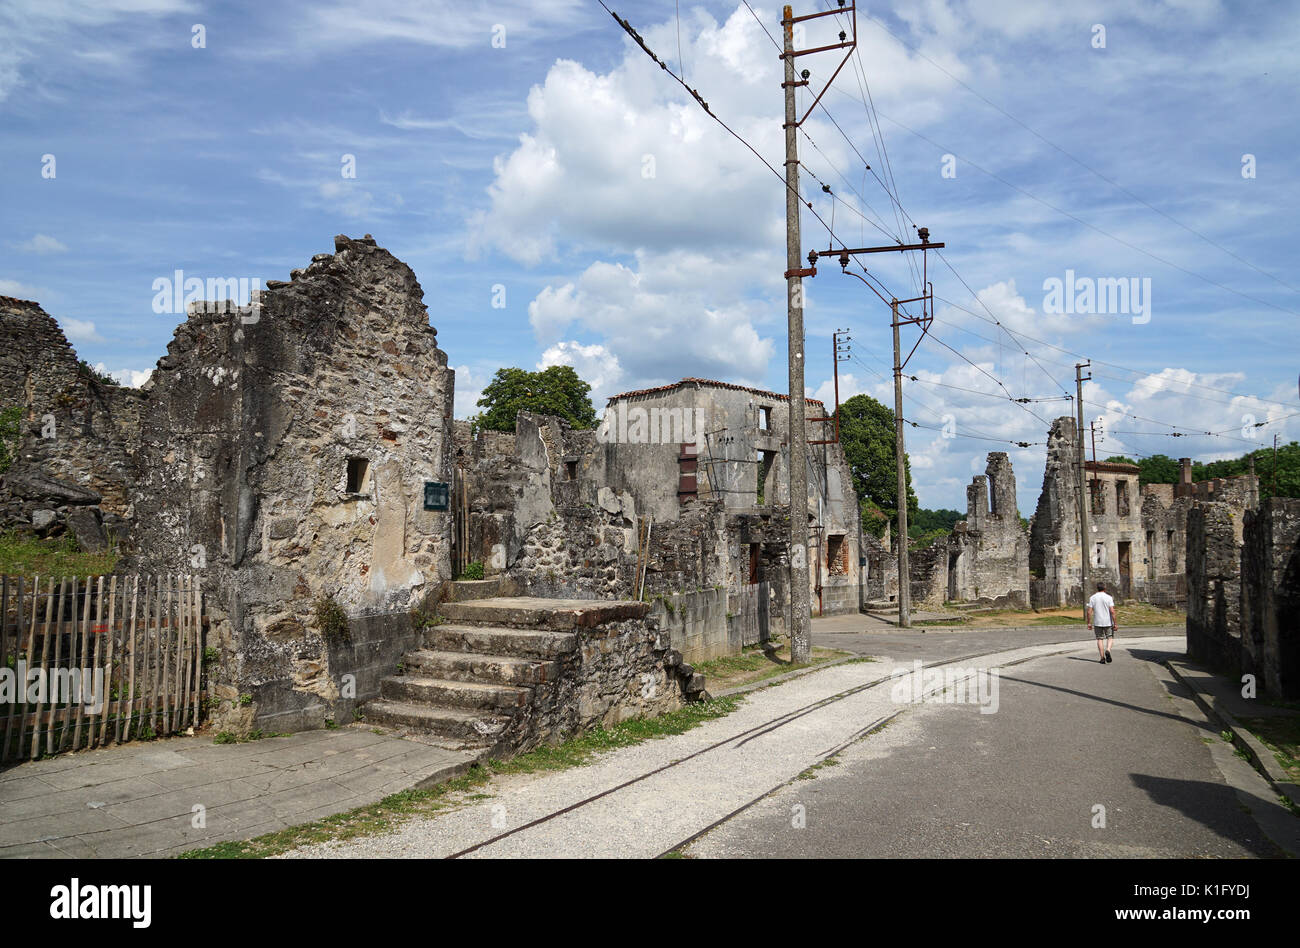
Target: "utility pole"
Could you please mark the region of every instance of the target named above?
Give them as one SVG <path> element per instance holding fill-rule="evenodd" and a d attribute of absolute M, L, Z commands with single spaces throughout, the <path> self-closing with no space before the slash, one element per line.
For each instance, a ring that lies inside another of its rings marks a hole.
<path fill-rule="evenodd" d="M 1097 461 L 1096 452 L 1096 437 L 1095 422 L 1090 421 L 1089 426 L 1091 438 L 1092 454 L 1092 460 L 1095 467 Z"/>
<path fill-rule="evenodd" d="M 899 628 L 910 628 L 910 574 L 908 549 L 907 497 L 903 421 L 902 386 L 902 371 L 900 345 L 900 327 L 897 298 L 891 301 L 893 350 L 896 472 L 897 479 L 898 529 L 898 576 Z"/>
<path fill-rule="evenodd" d="M 1090 541 L 1088 523 L 1088 504 L 1090 500 L 1090 492 L 1086 477 L 1085 448 L 1082 436 L 1084 411 L 1083 406 L 1083 382 L 1091 379 L 1091 373 L 1085 378 L 1082 374 L 1082 369 L 1090 367 L 1090 361 L 1076 365 L 1077 415 L 1077 463 L 1079 483 L 1079 518 L 1081 534 L 1080 540 L 1082 557 L 1081 562 L 1081 594 L 1086 614 L 1086 604 L 1089 598 L 1088 588 L 1089 554 Z"/>
<path fill-rule="evenodd" d="M 792 664 L 808 662 L 810 655 L 810 625 L 811 609 L 807 555 L 808 535 L 807 492 L 807 451 L 803 311 L 800 223 L 799 173 L 797 147 L 798 121 L 796 99 L 797 84 L 795 70 L 793 36 L 794 17 L 789 5 L 783 8 L 784 66 L 784 109 L 787 247 L 788 358 L 790 534 L 789 548 L 791 616 L 789 633 Z"/>
<path fill-rule="evenodd" d="M 825 417 L 808 419 L 808 423 L 834 423 L 834 438 L 808 441 L 809 445 L 838 444 L 840 440 L 839 421 L 839 412 L 840 406 L 838 376 L 838 365 L 847 359 L 851 350 L 851 336 L 847 335 L 850 330 L 846 329 L 836 330 L 833 335 L 833 368 L 835 403 L 834 414 Z"/>
<path fill-rule="evenodd" d="M 810 659 L 810 591 L 808 555 L 807 432 L 806 411 L 802 278 L 816 275 L 815 265 L 801 268 L 799 168 L 797 145 L 798 129 L 815 108 L 856 47 L 856 2 L 845 6 L 842 0 L 837 8 L 795 17 L 790 5 L 783 6 L 783 71 L 787 240 L 787 260 L 788 352 L 790 532 L 789 536 L 790 634 L 791 662 L 802 663 Z M 801 118 L 797 111 L 796 90 L 809 84 L 810 72 L 804 69 L 796 79 L 795 58 L 831 50 L 844 50 L 844 57 Z M 838 42 L 801 51 L 794 48 L 795 23 L 844 14 L 850 15 L 852 36 L 841 29 Z"/>
<path fill-rule="evenodd" d="M 862 276 L 847 269 L 851 255 L 921 250 L 923 254 L 923 285 L 926 291 L 923 295 L 906 300 L 890 299 L 893 337 L 895 397 L 895 442 L 898 510 L 897 521 L 898 538 L 897 545 L 899 588 L 899 627 L 910 627 L 910 583 L 908 555 L 906 469 L 903 426 L 902 395 L 902 371 L 919 345 L 919 338 L 906 358 L 901 358 L 899 328 L 903 325 L 919 324 L 925 334 L 933 318 L 926 307 L 933 299 L 933 290 L 928 280 L 928 259 L 924 253 L 930 249 L 945 248 L 945 243 L 930 243 L 928 227 L 918 227 L 920 243 L 858 248 L 844 248 L 810 252 L 809 259 L 815 263 L 820 256 L 838 256 L 843 274 L 857 277 L 883 300 L 883 296 Z M 922 301 L 922 316 L 899 319 L 899 305 Z"/>

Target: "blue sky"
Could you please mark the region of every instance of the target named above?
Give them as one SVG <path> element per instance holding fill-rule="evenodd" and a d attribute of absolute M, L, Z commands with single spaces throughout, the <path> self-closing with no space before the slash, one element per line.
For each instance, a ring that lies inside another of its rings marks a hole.
<path fill-rule="evenodd" d="M 87 360 L 137 383 L 164 352 L 177 317 L 153 312 L 153 281 L 182 269 L 188 277 L 283 279 L 342 234 L 369 234 L 416 270 L 441 344 L 457 368 L 458 414 L 463 417 L 496 367 L 571 363 L 603 396 L 687 376 L 713 377 L 782 390 L 785 384 L 784 217 L 782 184 L 628 40 L 595 0 L 476 3 L 201 3 L 184 0 L 6 0 L 0 4 L 0 293 L 40 300 Z M 964 508 L 964 486 L 990 450 L 1009 450 L 1029 514 L 1041 483 L 1045 421 L 1072 410 L 1068 401 L 1012 403 L 1072 391 L 1074 352 L 1098 361 L 1084 403 L 1106 432 L 1097 452 L 1225 457 L 1299 433 L 1295 323 L 1300 306 L 1293 240 L 1299 193 L 1295 117 L 1300 11 L 1292 5 L 1177 2 L 1068 4 L 931 0 L 864 7 L 858 22 L 859 50 L 824 99 L 805 126 L 799 143 L 815 211 L 849 244 L 884 244 L 916 223 L 928 227 L 958 276 L 932 254 L 928 272 L 940 300 L 931 333 L 909 365 L 908 436 L 914 480 L 923 505 Z M 725 120 L 777 168 L 782 160 L 780 62 L 758 19 L 779 39 L 779 8 L 765 4 L 681 2 L 611 3 Z M 807 282 L 808 390 L 830 399 L 831 331 L 852 327 L 854 359 L 841 366 L 841 396 L 864 390 L 890 404 L 888 307 L 832 265 Z M 1045 280 L 1077 277 L 1150 281 L 1150 315 L 1046 312 Z M 900 297 L 917 296 L 917 279 L 903 259 L 866 259 L 881 284 Z M 812 214 L 803 213 L 804 251 L 832 240 Z M 802 58 L 817 86 L 835 67 L 834 53 Z M 893 184 L 905 221 L 876 176 Z M 55 177 L 43 177 L 44 155 L 55 156 Z M 820 46 L 828 18 L 805 38 Z M 347 154 L 355 157 L 355 178 L 341 174 Z"/>

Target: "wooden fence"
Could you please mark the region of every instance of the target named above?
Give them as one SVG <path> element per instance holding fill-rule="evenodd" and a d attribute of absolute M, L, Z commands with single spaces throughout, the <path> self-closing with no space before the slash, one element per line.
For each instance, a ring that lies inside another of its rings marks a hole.
<path fill-rule="evenodd" d="M 743 586 L 738 592 L 730 594 L 728 607 L 732 615 L 732 629 L 739 629 L 741 646 L 757 645 L 770 640 L 770 585 L 767 581 Z"/>
<path fill-rule="evenodd" d="M 200 722 L 204 693 L 204 643 L 203 596 L 196 578 L 187 576 L 154 577 L 14 578 L 0 577 L 0 764 L 73 750 L 178 733 Z"/>

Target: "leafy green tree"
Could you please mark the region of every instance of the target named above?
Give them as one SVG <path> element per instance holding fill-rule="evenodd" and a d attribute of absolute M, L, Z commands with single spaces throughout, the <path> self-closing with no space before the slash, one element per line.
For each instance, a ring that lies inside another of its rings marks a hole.
<path fill-rule="evenodd" d="M 1120 463 L 1124 464 L 1137 465 L 1138 462 L 1126 456 L 1120 455 L 1116 455 L 1105 458 L 1103 463 Z"/>
<path fill-rule="evenodd" d="M 484 390 L 477 404 L 485 410 L 475 418 L 478 427 L 505 432 L 515 432 L 517 412 L 521 410 L 563 417 L 576 429 L 594 428 L 597 420 L 596 413 L 589 396 L 590 385 L 582 380 L 571 366 L 556 365 L 537 372 L 516 368 L 500 368 Z"/>
<path fill-rule="evenodd" d="M 1154 483 L 1167 484 L 1177 483 L 1180 469 L 1178 461 L 1166 455 L 1158 454 L 1139 460 L 1138 465 L 1140 469 L 1139 478 L 1139 483 L 1143 485 Z"/>
<path fill-rule="evenodd" d="M 877 536 L 883 535 L 885 523 L 896 520 L 898 507 L 894 422 L 894 412 L 867 395 L 856 395 L 840 405 L 840 437 L 863 511 L 862 521 L 864 529 Z M 911 485 L 910 470 L 905 457 L 906 499 L 909 518 L 916 515 L 918 504 Z M 873 513 L 873 508 L 884 515 L 883 519 Z"/>
<path fill-rule="evenodd" d="M 918 508 L 914 518 L 909 517 L 909 536 L 913 539 L 935 532 L 950 533 L 955 525 L 960 521 L 965 518 L 965 514 L 956 510 L 943 509 L 933 510 Z"/>

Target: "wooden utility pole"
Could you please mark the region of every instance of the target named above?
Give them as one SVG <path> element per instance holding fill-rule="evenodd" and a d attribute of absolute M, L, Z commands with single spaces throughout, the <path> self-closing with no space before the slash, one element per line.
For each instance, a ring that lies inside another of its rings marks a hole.
<path fill-rule="evenodd" d="M 1084 411 L 1083 406 L 1083 382 L 1092 378 L 1090 374 L 1085 378 L 1082 374 L 1082 369 L 1091 366 L 1089 361 L 1081 364 L 1076 364 L 1077 418 L 1077 464 L 1079 484 L 1079 511 L 1081 555 L 1081 594 L 1086 616 L 1086 605 L 1089 598 L 1088 585 L 1090 540 L 1088 522 L 1088 505 L 1090 501 L 1090 491 L 1086 476 L 1085 448 L 1082 436 Z"/>
<path fill-rule="evenodd" d="M 919 344 L 919 340 L 905 359 L 901 356 L 899 330 L 901 325 L 918 325 L 927 332 L 933 317 L 926 307 L 933 302 L 933 292 L 928 280 L 928 263 L 923 262 L 923 284 L 926 290 L 923 295 L 906 300 L 890 299 L 891 325 L 893 335 L 895 398 L 895 441 L 898 509 L 897 526 L 899 536 L 897 546 L 899 589 L 899 627 L 910 627 L 910 583 L 908 558 L 906 464 L 904 446 L 902 400 L 902 371 Z M 812 251 L 808 258 L 814 263 L 822 256 L 839 257 L 842 272 L 860 280 L 880 298 L 885 298 L 862 276 L 847 269 L 851 255 L 922 250 L 924 262 L 926 250 L 945 248 L 944 242 L 930 243 L 928 227 L 918 227 L 920 243 L 858 248 L 830 248 L 823 252 Z M 899 305 L 921 301 L 923 307 L 922 316 L 899 319 Z"/>
<path fill-rule="evenodd" d="M 807 449 L 803 312 L 800 223 L 799 174 L 797 147 L 798 119 L 796 101 L 797 88 L 793 39 L 794 17 L 789 5 L 783 8 L 784 64 L 784 109 L 787 246 L 788 347 L 790 532 L 789 541 L 791 619 L 789 632 L 792 663 L 806 663 L 810 657 L 810 599 L 808 559 Z"/>
<path fill-rule="evenodd" d="M 898 300 L 891 301 L 893 349 L 896 471 L 897 479 L 898 564 L 899 628 L 910 628 L 910 571 L 909 567 L 906 474 L 904 444 L 902 390 L 902 371 L 900 343 Z"/>

